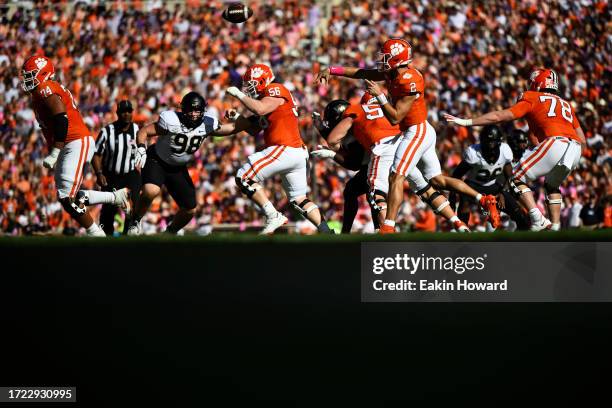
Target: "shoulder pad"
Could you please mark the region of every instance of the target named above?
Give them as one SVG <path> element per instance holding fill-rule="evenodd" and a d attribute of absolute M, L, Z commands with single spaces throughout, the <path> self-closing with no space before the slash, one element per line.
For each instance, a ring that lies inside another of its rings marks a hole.
<path fill-rule="evenodd" d="M 160 113 L 158 123 L 159 127 L 166 130 L 170 132 L 176 132 L 180 131 L 181 127 L 180 119 L 175 111 L 168 110 Z"/>

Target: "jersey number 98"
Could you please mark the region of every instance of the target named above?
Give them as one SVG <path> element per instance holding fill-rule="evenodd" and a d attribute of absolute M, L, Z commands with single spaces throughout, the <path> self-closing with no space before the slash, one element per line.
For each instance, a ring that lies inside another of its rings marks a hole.
<path fill-rule="evenodd" d="M 192 154 L 196 152 L 199 148 L 203 140 L 203 136 L 194 136 L 190 138 L 186 135 L 182 134 L 177 134 L 174 138 L 174 143 L 176 147 L 173 146 L 172 149 L 174 153 L 179 154 L 185 153 Z"/>

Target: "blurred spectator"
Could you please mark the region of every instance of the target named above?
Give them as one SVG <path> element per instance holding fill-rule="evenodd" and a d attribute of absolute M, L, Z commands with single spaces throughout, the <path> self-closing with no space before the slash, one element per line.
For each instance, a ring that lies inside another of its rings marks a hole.
<path fill-rule="evenodd" d="M 209 114 L 219 117 L 235 102 L 223 95 L 229 85 L 238 85 L 247 65 L 256 61 L 272 65 L 278 81 L 286 85 L 301 105 L 301 133 L 311 148 L 315 143 L 309 114 L 334 98 L 355 98 L 361 91 L 359 81 L 332 80 L 329 87 L 312 87 L 313 70 L 328 63 L 373 67 L 380 44 L 390 36 L 404 37 L 413 45 L 414 64 L 426 77 L 429 120 L 438 132 L 438 154 L 446 174 L 457 165 L 466 146 L 477 140 L 478 129 L 453 129 L 438 120 L 443 110 L 467 117 L 510 105 L 526 86 L 525 76 L 534 65 L 553 66 L 560 75 L 561 95 L 572 102 L 589 141 L 579 168 L 562 187 L 567 203 L 564 223 L 568 225 L 569 210 L 587 193 L 600 203 L 612 194 L 610 136 L 612 132 L 611 98 L 610 15 L 608 2 L 602 0 L 546 2 L 493 0 L 439 1 L 410 0 L 340 1 L 291 0 L 249 3 L 255 15 L 244 24 L 232 25 L 220 18 L 225 1 L 188 0 L 183 3 L 173 2 L 36 1 L 7 3 L 0 17 L 0 228 L 4 234 L 55 233 L 76 226 L 63 213 L 55 198 L 53 179 L 40 163 L 47 151 L 18 79 L 23 60 L 36 52 L 49 56 L 57 66 L 57 79 L 71 89 L 92 135 L 97 135 L 103 124 L 116 120 L 113 106 L 121 99 L 131 99 L 137 108 L 132 119 L 140 125 L 153 121 L 160 110 L 177 107 L 182 95 L 193 89 L 207 96 Z M 246 135 L 206 141 L 190 173 L 197 187 L 197 199 L 203 215 L 194 218 L 188 229 L 208 234 L 210 225 L 221 223 L 256 224 L 255 209 L 237 193 L 232 176 L 246 156 L 262 145 L 260 139 Z M 329 220 L 341 220 L 342 186 L 351 174 L 330 163 L 313 163 L 318 202 Z M 149 232 L 154 233 L 168 223 L 176 205 L 165 195 L 156 201 L 145 221 Z M 397 224 L 405 231 L 415 223 L 413 211 L 418 200 L 408 193 Z M 352 231 L 371 231 L 371 219 L 364 200 Z M 276 179 L 265 185 L 279 203 L 283 195 Z M 84 179 L 85 188 L 93 188 L 95 177 L 89 172 Z M 448 230 L 439 216 L 435 218 L 436 230 Z M 524 120 L 507 126 L 526 127 Z M 534 191 L 542 191 L 542 182 L 532 186 Z M 482 217 L 474 216 L 473 221 L 482 224 Z"/>

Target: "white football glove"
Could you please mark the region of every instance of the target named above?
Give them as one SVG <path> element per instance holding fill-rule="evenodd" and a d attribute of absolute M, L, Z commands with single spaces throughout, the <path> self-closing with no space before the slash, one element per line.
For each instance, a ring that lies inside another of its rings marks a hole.
<path fill-rule="evenodd" d="M 455 124 L 460 126 L 464 126 L 464 127 L 473 125 L 472 124 L 472 119 L 463 119 L 444 113 L 443 116 L 448 123 Z"/>
<path fill-rule="evenodd" d="M 54 147 L 49 155 L 43 159 L 43 165 L 44 167 L 49 169 L 53 169 L 55 165 L 61 150 L 57 148 Z"/>
<path fill-rule="evenodd" d="M 311 156 L 316 158 L 325 159 L 332 159 L 335 157 L 336 153 L 335 151 L 328 149 L 318 149 L 320 150 L 315 150 L 310 153 Z"/>
<path fill-rule="evenodd" d="M 136 151 L 135 156 L 135 167 L 138 168 L 142 169 L 144 167 L 146 160 L 147 156 L 146 149 L 144 146 L 139 146 Z"/>
<path fill-rule="evenodd" d="M 244 93 L 236 87 L 234 85 L 226 90 L 227 93 L 241 100 L 245 97 L 246 97 L 246 94 Z"/>
<path fill-rule="evenodd" d="M 233 109 L 229 109 L 231 110 L 226 111 L 225 118 L 233 122 L 237 121 L 240 116 L 241 116 L 239 112 Z"/>

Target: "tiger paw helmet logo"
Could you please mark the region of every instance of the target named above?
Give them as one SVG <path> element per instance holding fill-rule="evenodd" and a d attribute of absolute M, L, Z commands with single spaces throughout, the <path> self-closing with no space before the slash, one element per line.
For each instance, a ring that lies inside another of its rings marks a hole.
<path fill-rule="evenodd" d="M 251 71 L 251 77 L 254 78 L 258 78 L 262 76 L 264 72 L 262 68 L 258 67 L 254 67 Z"/>
<path fill-rule="evenodd" d="M 402 44 L 398 43 L 394 43 L 396 44 L 392 44 L 391 47 L 390 52 L 392 56 L 396 56 L 400 54 L 405 48 Z"/>
<path fill-rule="evenodd" d="M 47 60 L 44 58 L 37 58 L 34 62 L 39 70 L 46 66 L 47 64 Z"/>

